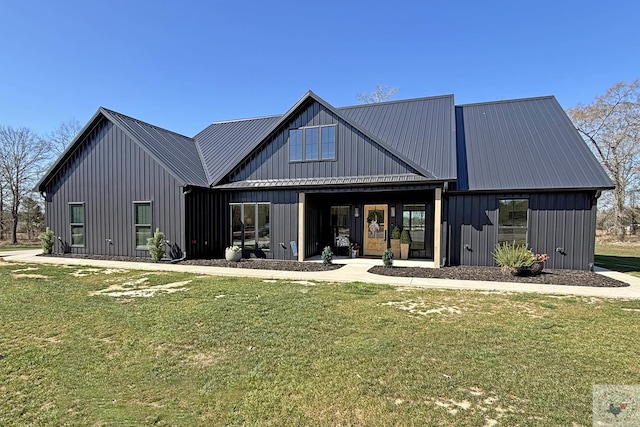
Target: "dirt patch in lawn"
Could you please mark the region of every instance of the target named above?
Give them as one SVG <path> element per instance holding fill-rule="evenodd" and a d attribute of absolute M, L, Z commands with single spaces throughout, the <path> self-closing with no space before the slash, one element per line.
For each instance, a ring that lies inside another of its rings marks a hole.
<path fill-rule="evenodd" d="M 627 287 L 629 284 L 592 272 L 586 271 L 560 270 L 545 270 L 538 276 L 514 276 L 503 273 L 499 267 L 445 267 L 437 269 L 418 267 L 400 267 L 386 268 L 382 266 L 376 266 L 369 269 L 370 273 L 389 276 L 445 279 L 460 280 L 488 281 L 545 284 L 579 286 L 602 287 Z"/>

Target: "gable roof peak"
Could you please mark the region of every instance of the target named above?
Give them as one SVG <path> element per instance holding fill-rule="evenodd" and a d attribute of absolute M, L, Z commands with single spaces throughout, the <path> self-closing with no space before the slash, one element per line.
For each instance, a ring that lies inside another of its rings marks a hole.
<path fill-rule="evenodd" d="M 121 113 L 101 106 L 99 109 L 102 113 L 106 113 L 105 115 L 113 114 L 145 126 L 147 126 L 155 129 L 161 131 L 177 136 L 181 138 L 193 139 L 193 138 L 165 128 L 155 125 L 127 115 Z"/>

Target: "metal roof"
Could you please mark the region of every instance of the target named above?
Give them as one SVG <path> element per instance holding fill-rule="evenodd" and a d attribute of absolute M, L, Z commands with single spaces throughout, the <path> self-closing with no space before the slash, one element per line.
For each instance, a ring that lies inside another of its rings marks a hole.
<path fill-rule="evenodd" d="M 389 147 L 414 161 L 433 176 L 442 180 L 451 180 L 456 178 L 454 104 L 453 95 L 442 96 L 337 108 L 338 111 L 351 120 L 360 128 L 368 131 Z"/>
<path fill-rule="evenodd" d="M 286 179 L 251 180 L 239 181 L 213 187 L 219 189 L 229 189 L 240 188 L 244 189 L 251 188 L 269 188 L 321 186 L 360 185 L 380 185 L 400 183 L 417 183 L 431 182 L 435 181 L 416 174 L 392 174 L 388 175 L 347 176 L 337 177 L 300 178 Z"/>
<path fill-rule="evenodd" d="M 209 185 L 196 145 L 193 139 L 141 121 L 107 109 L 101 108 L 105 115 L 145 148 L 155 159 L 184 184 L 205 187 Z"/>
<path fill-rule="evenodd" d="M 457 189 L 474 191 L 491 190 L 577 189 L 582 188 L 614 188 L 612 183 L 555 98 L 543 97 L 456 106 L 458 165 L 458 176 Z"/>
<path fill-rule="evenodd" d="M 207 182 L 212 185 L 216 183 L 233 168 L 247 155 L 247 151 L 252 150 L 263 140 L 282 116 L 265 117 L 213 123 L 194 137 L 195 142 L 200 152 L 202 161 L 207 175 Z"/>

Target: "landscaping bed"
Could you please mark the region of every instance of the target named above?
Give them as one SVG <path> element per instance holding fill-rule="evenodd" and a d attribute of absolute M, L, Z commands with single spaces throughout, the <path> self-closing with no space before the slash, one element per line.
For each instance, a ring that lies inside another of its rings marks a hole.
<path fill-rule="evenodd" d="M 242 268 L 272 270 L 291 271 L 305 271 L 310 272 L 334 270 L 343 266 L 336 264 L 326 266 L 321 263 L 260 259 L 243 259 L 237 262 L 229 261 L 222 259 L 194 259 L 180 261 L 179 264 L 233 268 Z M 154 263 L 150 258 L 116 256 L 96 255 L 66 254 L 52 254 L 40 256 L 47 256 L 69 258 L 92 259 L 101 260 Z M 166 264 L 171 262 L 163 260 L 159 262 Z"/>
<path fill-rule="evenodd" d="M 381 275 L 403 277 L 433 278 L 442 279 L 510 282 L 579 286 L 602 287 L 627 287 L 629 284 L 592 272 L 586 271 L 560 270 L 544 270 L 540 275 L 532 276 L 515 276 L 504 274 L 499 267 L 469 267 L 465 266 L 453 267 L 447 267 L 436 269 L 417 267 L 400 267 L 386 268 L 382 266 L 375 266 L 368 271 L 371 273 Z"/>

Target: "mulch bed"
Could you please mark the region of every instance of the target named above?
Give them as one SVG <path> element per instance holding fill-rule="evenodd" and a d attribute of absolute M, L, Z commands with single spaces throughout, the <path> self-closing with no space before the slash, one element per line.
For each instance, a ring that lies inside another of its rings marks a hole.
<path fill-rule="evenodd" d="M 227 261 L 224 259 L 195 259 L 191 260 L 184 260 L 177 263 L 178 264 L 234 268 L 242 268 L 272 270 L 291 271 L 302 271 L 311 272 L 335 270 L 343 266 L 334 264 L 325 267 L 322 263 L 258 259 L 243 259 L 238 262 Z M 150 258 L 132 257 L 95 255 L 73 254 L 53 254 L 49 255 L 39 255 L 43 256 L 103 260 L 118 261 L 154 263 Z M 170 261 L 161 260 L 160 264 L 169 264 Z"/>
<path fill-rule="evenodd" d="M 400 267 L 386 268 L 381 265 L 370 268 L 369 273 L 388 276 L 466 280 L 492 281 L 579 286 L 604 287 L 627 287 L 629 284 L 592 272 L 584 271 L 558 270 L 544 270 L 539 276 L 516 276 L 506 275 L 498 267 L 447 267 L 436 269 L 417 267 Z M 243 259 L 238 262 L 233 262 L 222 259 L 195 259 L 180 261 L 179 264 L 205 266 L 290 271 L 302 271 L 311 272 L 335 270 L 343 266 L 339 264 L 325 266 L 321 263 L 257 259 Z M 69 254 L 42 255 L 43 256 L 135 262 L 153 262 L 150 258 Z M 169 264 L 168 260 L 160 263 Z"/>
<path fill-rule="evenodd" d="M 498 267 L 447 267 L 436 269 L 417 267 L 400 267 L 386 268 L 382 266 L 375 266 L 369 270 L 370 273 L 389 276 L 465 280 L 491 281 L 561 285 L 600 287 L 627 287 L 629 284 L 592 272 L 586 271 L 558 270 L 544 270 L 539 276 L 514 276 L 503 273 Z"/>

